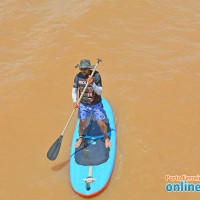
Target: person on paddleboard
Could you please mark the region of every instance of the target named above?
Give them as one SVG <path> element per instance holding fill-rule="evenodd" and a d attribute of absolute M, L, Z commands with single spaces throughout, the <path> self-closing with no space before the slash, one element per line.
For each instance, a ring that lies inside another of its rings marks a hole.
<path fill-rule="evenodd" d="M 105 142 L 105 146 L 106 148 L 111 146 L 111 143 L 108 137 L 107 132 L 107 126 L 104 121 L 105 117 L 103 106 L 102 101 L 101 103 L 102 84 L 101 77 L 99 73 L 96 70 L 93 77 L 90 76 L 92 71 L 90 70 L 95 68 L 90 64 L 90 60 L 86 59 L 82 59 L 80 63 L 76 67 L 80 68 L 80 72 L 75 76 L 74 83 L 72 91 L 72 99 L 74 104 L 74 108 L 78 108 L 78 118 L 80 119 L 79 130 L 79 138 L 75 144 L 75 147 L 77 148 L 81 145 L 82 141 L 83 143 L 85 127 L 86 129 L 87 118 L 90 117 L 91 113 L 94 115 L 101 130 L 104 135 Z M 87 82 L 89 82 L 89 84 L 79 104 L 77 102 L 77 93 L 79 89 L 79 98 Z"/>

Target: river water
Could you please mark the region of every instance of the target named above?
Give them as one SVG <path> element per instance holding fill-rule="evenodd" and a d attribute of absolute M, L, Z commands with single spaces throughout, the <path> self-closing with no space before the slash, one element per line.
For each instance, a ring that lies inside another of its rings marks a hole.
<path fill-rule="evenodd" d="M 0 143 L 0 200 L 44 200 L 85 199 L 71 190 L 69 175 L 69 166 L 70 148 L 77 117 L 77 112 L 74 116 L 66 132 L 58 158 L 53 163 L 46 158 L 46 153 L 51 145 L 60 135 L 73 109 L 71 94 L 74 78 L 78 71 L 74 66 L 84 58 L 90 59 L 93 65 L 98 57 L 104 61 L 98 65 L 98 70 L 102 76 L 103 86 L 103 95 L 112 106 L 116 120 L 117 130 L 117 156 L 113 175 L 107 188 L 101 193 L 93 198 L 100 200 L 114 199 L 121 200 L 125 198 L 138 200 L 199 199 L 199 192 L 166 192 L 165 188 L 166 184 L 165 175 L 191 175 L 195 176 L 199 174 L 200 134 L 200 43 L 200 2 L 196 0 L 154 0 L 123 0 L 39 0 L 2 0 L 0 4 L 0 131 L 1 138 Z"/>

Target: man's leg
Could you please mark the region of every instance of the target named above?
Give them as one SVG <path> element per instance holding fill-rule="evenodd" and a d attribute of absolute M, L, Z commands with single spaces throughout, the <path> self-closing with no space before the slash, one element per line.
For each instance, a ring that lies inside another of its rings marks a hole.
<path fill-rule="evenodd" d="M 87 118 L 83 120 L 80 120 L 79 127 L 79 138 L 75 144 L 75 147 L 78 148 L 81 144 L 83 140 L 83 135 L 86 127 L 87 119 Z"/>
<path fill-rule="evenodd" d="M 107 129 L 107 125 L 106 125 L 104 120 L 100 121 L 97 121 L 98 124 L 101 130 L 104 135 L 105 143 L 105 147 L 107 148 L 111 146 L 111 143 L 108 137 L 107 132 L 108 132 Z"/>

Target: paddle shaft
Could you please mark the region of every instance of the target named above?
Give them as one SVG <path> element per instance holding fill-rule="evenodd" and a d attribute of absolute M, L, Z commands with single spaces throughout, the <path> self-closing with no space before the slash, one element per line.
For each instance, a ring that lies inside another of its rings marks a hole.
<path fill-rule="evenodd" d="M 75 107 L 65 127 L 61 135 L 63 136 L 68 126 L 68 125 L 70 122 L 73 116 L 76 109 Z M 87 88 L 89 84 L 89 82 L 87 82 L 82 93 L 81 94 L 80 98 L 78 100 L 77 104 L 79 104 Z M 92 72 L 91 76 L 92 78 L 100 61 L 102 61 L 102 60 L 98 58 L 98 60 L 95 66 L 93 71 Z"/>

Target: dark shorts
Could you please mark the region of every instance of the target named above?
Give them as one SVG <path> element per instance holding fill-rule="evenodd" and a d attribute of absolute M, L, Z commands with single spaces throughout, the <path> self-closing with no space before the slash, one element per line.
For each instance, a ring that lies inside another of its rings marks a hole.
<path fill-rule="evenodd" d="M 89 105 L 81 103 L 79 105 L 78 114 L 78 118 L 81 120 L 83 120 L 89 117 L 90 117 L 90 116 L 92 112 L 95 117 L 97 121 L 101 121 L 105 119 L 105 116 L 102 102 L 99 103 L 94 105 Z"/>

